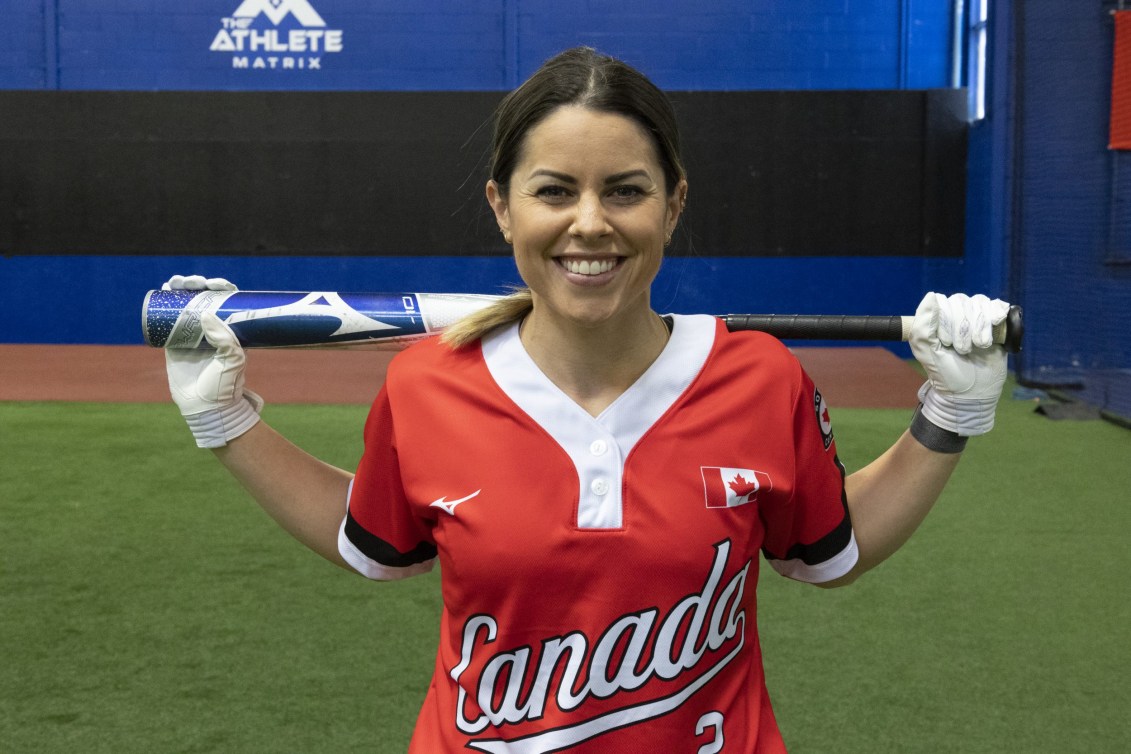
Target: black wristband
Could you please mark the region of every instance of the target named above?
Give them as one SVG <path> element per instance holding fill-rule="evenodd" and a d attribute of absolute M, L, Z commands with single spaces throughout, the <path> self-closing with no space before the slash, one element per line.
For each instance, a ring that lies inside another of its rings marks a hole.
<path fill-rule="evenodd" d="M 968 438 L 938 427 L 922 414 L 922 404 L 916 408 L 909 428 L 912 435 L 918 442 L 928 449 L 936 452 L 953 454 L 962 452 L 965 448 Z"/>

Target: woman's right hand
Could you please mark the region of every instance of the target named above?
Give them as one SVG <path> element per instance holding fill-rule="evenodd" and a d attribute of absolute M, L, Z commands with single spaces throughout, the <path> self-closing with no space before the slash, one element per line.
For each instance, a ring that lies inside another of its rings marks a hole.
<path fill-rule="evenodd" d="M 338 551 L 338 535 L 345 513 L 352 474 L 310 456 L 259 419 L 262 398 L 244 387 L 245 353 L 232 330 L 213 313 L 202 313 L 199 319 L 205 340 L 213 349 L 165 349 L 170 390 L 199 447 L 214 448 L 218 459 L 274 520 L 295 538 L 337 566 L 353 571 Z M 237 287 L 225 279 L 196 276 L 174 276 L 162 288 L 166 290 L 236 291 Z M 228 443 L 239 436 L 240 442 Z"/>
<path fill-rule="evenodd" d="M 233 331 L 212 312 L 204 312 L 200 317 L 202 332 L 211 349 L 166 349 L 165 353 L 170 392 L 194 436 L 198 447 L 219 448 L 246 432 L 258 422 L 263 399 L 244 387 L 246 356 Z M 237 287 L 226 279 L 176 275 L 162 285 L 162 290 L 200 290 L 237 291 Z"/>

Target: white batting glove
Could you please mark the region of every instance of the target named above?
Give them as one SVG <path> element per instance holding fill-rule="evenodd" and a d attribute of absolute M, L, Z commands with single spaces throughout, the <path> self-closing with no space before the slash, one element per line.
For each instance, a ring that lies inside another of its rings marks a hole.
<path fill-rule="evenodd" d="M 948 296 L 928 292 L 918 307 L 911 328 L 910 344 L 914 355 L 927 372 L 928 380 L 919 391 L 923 416 L 939 428 L 964 436 L 984 435 L 993 428 L 995 411 L 1006 377 L 1006 355 L 1003 346 L 993 344 L 992 328 L 1006 319 L 1009 303 L 979 294 L 972 297 L 962 294 Z"/>
<path fill-rule="evenodd" d="M 204 337 L 215 350 L 166 349 L 165 353 L 170 392 L 194 436 L 199 448 L 217 448 L 248 431 L 260 420 L 259 413 L 263 405 L 262 398 L 244 387 L 245 353 L 232 330 L 213 313 L 202 313 L 200 320 Z M 224 279 L 177 275 L 164 284 L 162 290 L 237 290 L 236 286 Z"/>

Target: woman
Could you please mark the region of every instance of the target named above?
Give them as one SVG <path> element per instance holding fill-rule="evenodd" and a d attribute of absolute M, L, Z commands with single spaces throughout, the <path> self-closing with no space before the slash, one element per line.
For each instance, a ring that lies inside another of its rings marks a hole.
<path fill-rule="evenodd" d="M 758 552 L 783 575 L 828 587 L 847 584 L 897 550 L 924 518 L 953 470 L 967 436 L 989 431 L 1005 373 L 1004 352 L 990 344 L 990 327 L 1007 314 L 1003 302 L 928 294 L 916 314 L 912 346 L 930 375 L 909 430 L 879 459 L 845 479 L 823 399 L 794 358 L 777 340 L 760 333 L 732 333 L 706 315 L 661 317 L 650 307 L 649 290 L 688 196 L 675 120 L 665 96 L 635 69 L 586 49 L 574 49 L 552 59 L 500 105 L 486 196 L 528 289 L 394 358 L 366 425 L 364 455 L 355 476 L 312 459 L 258 420 L 259 399 L 243 389 L 243 354 L 230 331 L 212 315 L 203 322 L 215 354 L 168 353 L 171 391 L 194 432 L 288 531 L 330 561 L 375 579 L 397 579 L 441 565 L 444 612 L 436 671 L 414 734 L 411 751 L 551 752 L 784 752 L 765 688 L 755 621 Z M 229 287 L 227 281 L 177 277 L 169 287 Z"/>

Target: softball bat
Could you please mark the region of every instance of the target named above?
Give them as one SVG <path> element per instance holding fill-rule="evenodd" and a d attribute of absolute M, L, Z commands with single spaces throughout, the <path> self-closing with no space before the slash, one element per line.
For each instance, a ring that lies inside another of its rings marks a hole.
<path fill-rule="evenodd" d="M 244 348 L 279 348 L 357 346 L 398 351 L 414 341 L 442 331 L 461 318 L 483 308 L 499 298 L 493 295 L 441 293 L 402 293 L 152 290 L 146 294 L 142 308 L 142 324 L 145 343 L 158 348 L 208 348 L 200 326 L 200 316 L 207 311 L 215 314 L 231 328 Z M 781 339 L 907 341 L 913 316 L 730 314 L 723 317 L 729 330 L 761 330 Z M 1021 350 L 1023 323 L 1021 307 L 1012 306 L 1006 319 L 994 328 L 994 341 L 1014 353 Z"/>

